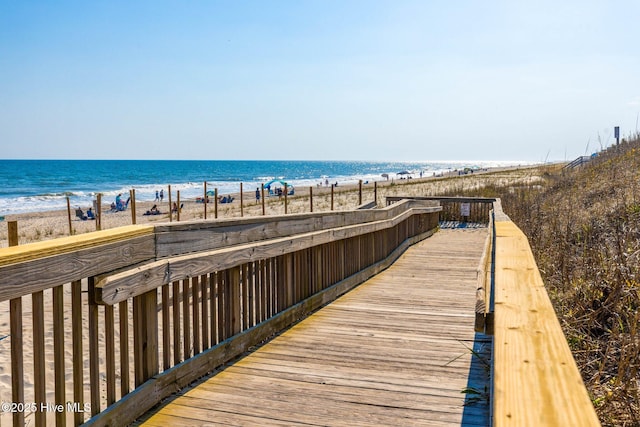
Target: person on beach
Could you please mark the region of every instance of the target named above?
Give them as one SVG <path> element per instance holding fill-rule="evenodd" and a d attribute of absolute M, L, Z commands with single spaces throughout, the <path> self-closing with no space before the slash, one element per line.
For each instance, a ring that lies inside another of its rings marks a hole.
<path fill-rule="evenodd" d="M 155 195 L 155 200 L 153 201 L 158 202 L 159 200 L 159 192 L 160 191 L 156 190 Z"/>
<path fill-rule="evenodd" d="M 143 215 L 157 215 L 161 214 L 161 213 L 157 207 L 157 206 L 155 203 L 150 210 L 146 211 L 147 212 Z"/>
<path fill-rule="evenodd" d="M 89 207 L 87 211 L 87 218 L 90 220 L 95 220 L 95 216 L 93 212 L 92 207 Z"/>
<path fill-rule="evenodd" d="M 260 189 L 257 187 L 255 192 L 256 204 L 259 203 L 260 199 Z"/>
<path fill-rule="evenodd" d="M 163 200 L 164 194 L 163 189 L 161 189 L 159 194 L 160 198 L 160 202 L 164 201 Z"/>

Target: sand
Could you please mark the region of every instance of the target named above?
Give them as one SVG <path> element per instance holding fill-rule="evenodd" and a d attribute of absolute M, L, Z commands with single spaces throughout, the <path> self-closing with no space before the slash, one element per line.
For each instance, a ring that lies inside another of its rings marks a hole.
<path fill-rule="evenodd" d="M 542 170 L 538 168 L 509 168 L 459 176 L 431 177 L 419 179 L 377 181 L 377 206 L 384 206 L 386 196 L 421 196 L 461 194 L 463 191 L 488 185 L 532 185 L 541 179 Z M 66 211 L 41 212 L 7 216 L 4 223 L 0 223 L 0 247 L 7 247 L 7 221 L 18 221 L 19 245 L 70 235 L 68 216 Z M 0 402 L 11 402 L 11 379 L 9 321 L 9 302 L 0 302 Z M 33 358 L 31 308 L 31 297 L 23 297 L 23 312 L 25 376 L 25 403 L 33 402 Z M 257 216 L 262 215 L 262 204 L 255 201 L 255 189 L 243 195 L 242 211 L 239 194 L 232 204 L 218 204 L 218 218 L 231 218 Z M 46 331 L 45 335 L 47 383 L 47 400 L 53 403 L 53 332 L 51 324 L 51 290 L 44 292 Z M 334 189 L 334 210 L 347 210 L 357 208 L 359 201 L 359 190 L 356 186 L 339 186 Z M 71 294 L 69 285 L 65 285 L 65 341 L 66 377 L 70 380 L 72 371 L 71 338 Z M 152 216 L 142 215 L 155 203 L 137 202 L 135 220 L 137 224 L 161 223 L 169 221 L 169 205 L 167 199 L 157 206 L 163 214 Z M 287 213 L 311 212 L 310 188 L 296 188 L 296 196 L 288 197 Z M 103 212 L 102 225 L 104 229 L 133 224 L 131 205 L 126 212 Z M 183 207 L 180 213 L 180 221 L 191 220 L 203 220 L 205 205 L 194 200 L 180 200 Z M 313 187 L 313 212 L 331 211 L 331 187 Z M 95 221 L 75 219 L 75 209 L 72 213 L 71 227 L 74 234 L 91 232 L 96 229 Z M 284 198 L 268 197 L 265 201 L 266 215 L 284 215 Z M 362 203 L 374 201 L 374 183 L 363 184 Z M 11 423 L 11 414 L 0 410 L 0 425 Z M 104 401 L 105 391 L 104 359 L 102 355 L 101 360 L 102 396 Z M 207 217 L 214 220 L 214 204 L 209 203 Z M 88 383 L 88 357 L 85 357 L 85 382 Z M 73 401 L 72 390 L 67 386 L 67 401 Z M 27 423 L 34 423 L 33 414 L 27 414 Z M 54 416 L 52 412 L 47 414 L 49 423 Z M 83 305 L 86 305 L 86 293 L 83 293 Z M 116 349 L 120 339 L 116 335 Z M 178 221 L 175 213 L 171 220 Z M 133 330 L 128 337 L 133 340 Z M 108 211 L 109 200 L 104 209 Z M 84 322 L 88 321 L 84 312 Z M 100 340 L 104 338 L 102 330 Z M 87 394 L 85 401 L 90 400 Z"/>

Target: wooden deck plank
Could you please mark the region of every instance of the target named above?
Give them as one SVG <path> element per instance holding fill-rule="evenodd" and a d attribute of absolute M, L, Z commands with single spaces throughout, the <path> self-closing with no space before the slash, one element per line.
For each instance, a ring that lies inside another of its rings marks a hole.
<path fill-rule="evenodd" d="M 470 376 L 480 378 L 487 374 L 481 363 L 473 363 L 472 347 L 479 342 L 474 330 L 474 314 L 477 269 L 488 229 L 442 231 L 411 248 L 388 269 L 292 327 L 276 338 L 209 379 L 182 394 L 146 417 L 143 425 L 327 425 L 331 426 L 430 425 L 488 425 L 488 405 L 464 406 L 465 396 L 461 391 L 471 383 Z"/>

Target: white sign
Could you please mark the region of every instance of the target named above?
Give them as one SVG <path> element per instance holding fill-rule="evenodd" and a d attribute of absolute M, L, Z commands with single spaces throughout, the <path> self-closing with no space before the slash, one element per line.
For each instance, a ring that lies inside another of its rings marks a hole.
<path fill-rule="evenodd" d="M 461 203 L 460 208 L 461 212 L 461 216 L 466 217 L 468 217 L 470 214 L 470 203 Z"/>

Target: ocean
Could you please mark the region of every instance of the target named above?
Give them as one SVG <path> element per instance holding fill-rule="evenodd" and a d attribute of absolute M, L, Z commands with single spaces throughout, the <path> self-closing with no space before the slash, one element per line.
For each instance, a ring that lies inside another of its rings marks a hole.
<path fill-rule="evenodd" d="M 110 203 L 118 193 L 127 194 L 130 189 L 135 189 L 137 201 L 154 201 L 156 191 L 164 189 L 166 199 L 167 187 L 171 185 L 172 194 L 179 190 L 181 199 L 195 198 L 202 195 L 205 180 L 209 190 L 217 188 L 220 195 L 238 192 L 240 182 L 248 193 L 271 179 L 281 179 L 294 186 L 304 188 L 328 181 L 340 185 L 356 183 L 360 180 L 372 182 L 385 180 L 383 173 L 394 179 L 399 178 L 398 172 L 409 171 L 417 178 L 421 173 L 425 176 L 467 168 L 485 168 L 531 164 L 533 162 L 509 161 L 394 162 L 342 161 L 271 161 L 243 160 L 231 161 L 209 160 L 190 161 L 160 160 L 0 160 L 0 216 L 29 212 L 66 209 L 66 196 L 70 199 L 71 206 L 90 206 L 98 193 L 102 193 L 103 203 Z"/>

